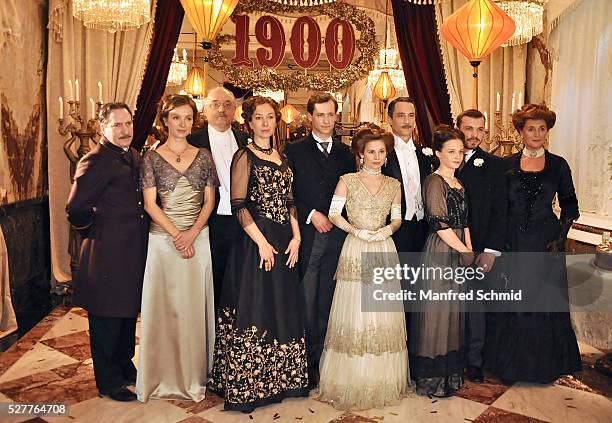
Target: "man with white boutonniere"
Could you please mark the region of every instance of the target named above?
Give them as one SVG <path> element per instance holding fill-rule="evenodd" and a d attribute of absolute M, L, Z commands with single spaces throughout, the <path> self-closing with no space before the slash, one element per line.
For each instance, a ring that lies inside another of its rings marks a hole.
<path fill-rule="evenodd" d="M 503 163 L 501 159 L 484 151 L 480 146 L 485 134 L 485 117 L 479 110 L 467 109 L 457 117 L 456 127 L 465 135 L 465 161 L 456 174 L 466 189 L 469 207 L 469 224 L 473 249 L 476 255 L 475 264 L 488 274 L 486 279 L 473 282 L 487 286 L 496 273 L 488 273 L 493 269 L 496 257 L 500 255 L 505 242 L 505 233 L 507 209 L 507 198 L 503 174 Z M 482 352 L 485 340 L 485 323 L 484 304 L 474 304 L 467 316 L 467 378 L 474 382 L 482 382 L 484 378 L 482 369 L 483 363 Z"/>
<path fill-rule="evenodd" d="M 388 118 L 394 138 L 394 148 L 388 155 L 386 162 L 382 169 L 383 174 L 394 178 L 400 181 L 401 191 L 401 207 L 402 225 L 392 236 L 402 264 L 414 267 L 420 266 L 420 254 L 427 238 L 429 227 L 426 219 L 422 196 L 422 187 L 427 176 L 432 172 L 433 150 L 429 147 L 424 148 L 414 142 L 417 134 L 416 127 L 416 106 L 414 100 L 409 97 L 398 97 L 389 103 L 387 110 Z M 410 327 L 411 314 L 409 309 L 410 305 L 405 302 L 406 320 L 406 326 Z M 403 289 L 409 289 L 409 286 L 402 286 Z M 403 284 L 407 283 L 404 279 Z"/>
<path fill-rule="evenodd" d="M 425 216 L 421 191 L 424 180 L 431 173 L 433 152 L 431 148 L 421 146 L 415 143 L 416 129 L 416 107 L 413 99 L 409 97 L 398 97 L 389 103 L 387 111 L 390 125 L 395 139 L 394 149 L 389 153 L 386 164 L 382 168 L 383 174 L 397 179 L 401 182 L 402 192 L 402 216 L 403 222 L 400 228 L 393 236 L 398 252 L 421 252 L 428 232 L 428 225 Z"/>

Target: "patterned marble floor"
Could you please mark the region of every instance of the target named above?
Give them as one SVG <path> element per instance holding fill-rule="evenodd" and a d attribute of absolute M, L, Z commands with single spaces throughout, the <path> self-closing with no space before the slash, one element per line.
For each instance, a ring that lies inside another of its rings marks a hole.
<path fill-rule="evenodd" d="M 592 365 L 603 352 L 585 345 L 580 345 L 585 369 L 574 377 L 563 377 L 551 385 L 541 386 L 519 383 L 507 387 L 494 378 L 487 378 L 483 384 L 466 384 L 454 398 L 436 400 L 415 396 L 404 399 L 400 405 L 383 409 L 349 413 L 336 410 L 330 406 L 310 398 L 286 400 L 279 404 L 258 409 L 250 415 L 222 411 L 222 399 L 211 393 L 203 402 L 150 400 L 146 405 L 138 402 L 122 403 L 99 397 L 95 385 L 88 341 L 86 312 L 82 309 L 59 306 L 15 344 L 0 356 L 0 402 L 63 402 L 69 404 L 69 417 L 0 418 L 1 422 L 113 422 L 180 422 L 184 423 L 229 422 L 355 423 L 360 422 L 441 422 L 445 423 L 486 422 L 538 423 L 543 422 L 583 423 L 612 422 L 612 380 L 595 372 Z"/>

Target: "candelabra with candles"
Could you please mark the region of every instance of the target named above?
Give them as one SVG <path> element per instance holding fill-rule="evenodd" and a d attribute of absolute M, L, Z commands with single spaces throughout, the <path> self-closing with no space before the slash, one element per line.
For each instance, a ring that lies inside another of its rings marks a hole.
<path fill-rule="evenodd" d="M 489 145 L 489 153 L 503 157 L 509 156 L 515 151 L 522 149 L 522 140 L 518 133 L 511 122 L 504 125 L 501 112 L 497 110 L 494 114 L 493 124 L 496 129 L 492 134 L 487 123 L 485 142 Z M 497 154 L 498 150 L 500 154 Z"/>
<path fill-rule="evenodd" d="M 75 173 L 77 164 L 82 157 L 90 151 L 90 142 L 97 143 L 99 136 L 98 130 L 99 128 L 98 122 L 94 117 L 98 115 L 103 104 L 101 100 L 95 104 L 92 98 L 90 101 L 92 118 L 88 119 L 84 118 L 81 112 L 81 102 L 77 100 L 68 100 L 68 119 L 64 119 L 64 110 L 62 98 L 60 96 L 59 103 L 60 101 L 59 133 L 63 136 L 70 135 L 70 138 L 63 144 L 63 149 L 70 163 L 70 180 L 72 181 Z M 81 236 L 71 225 L 69 235 L 69 244 L 70 264 L 73 281 L 78 268 L 78 258 L 82 240 Z"/>

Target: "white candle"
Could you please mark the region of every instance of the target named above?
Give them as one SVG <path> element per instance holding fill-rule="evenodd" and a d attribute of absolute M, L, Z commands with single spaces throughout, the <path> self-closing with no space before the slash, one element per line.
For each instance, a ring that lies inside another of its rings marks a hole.
<path fill-rule="evenodd" d="M 73 101 L 74 99 L 74 95 L 72 81 L 70 80 L 68 81 L 69 89 L 69 94 L 68 101 Z"/>
<path fill-rule="evenodd" d="M 90 103 L 90 110 L 92 119 L 96 120 L 95 119 L 95 103 L 93 98 L 91 98 L 89 99 Z"/>
<path fill-rule="evenodd" d="M 520 92 L 518 98 L 518 108 L 520 109 L 522 107 L 523 99 L 523 94 L 524 93 Z"/>
<path fill-rule="evenodd" d="M 80 100 L 79 85 L 79 81 L 80 80 L 76 79 L 75 84 L 76 97 L 76 101 L 79 102 Z"/>
<path fill-rule="evenodd" d="M 512 114 L 516 109 L 515 108 L 515 93 L 513 93 L 512 96 L 511 110 Z"/>
<path fill-rule="evenodd" d="M 501 96 L 499 92 L 497 92 L 496 99 L 496 111 L 499 112 L 500 110 L 500 108 Z"/>
<path fill-rule="evenodd" d="M 183 49 L 183 62 L 185 62 L 186 64 L 187 60 L 187 54 L 186 49 Z"/>
<path fill-rule="evenodd" d="M 98 94 L 99 102 L 101 103 L 103 102 L 102 97 L 102 85 L 101 81 L 98 81 L 97 86 L 98 84 Z"/>
<path fill-rule="evenodd" d="M 63 119 L 64 115 L 64 110 L 63 99 L 60 95 L 59 100 L 59 119 Z"/>
<path fill-rule="evenodd" d="M 484 114 L 485 124 L 485 130 L 488 130 L 489 128 L 489 126 L 487 113 L 485 110 Z"/>

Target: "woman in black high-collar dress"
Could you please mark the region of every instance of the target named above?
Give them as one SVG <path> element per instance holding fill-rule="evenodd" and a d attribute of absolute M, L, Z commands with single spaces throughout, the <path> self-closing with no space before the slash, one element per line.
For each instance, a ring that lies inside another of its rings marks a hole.
<path fill-rule="evenodd" d="M 509 288 L 517 287 L 523 289 L 523 302 L 514 304 L 514 313 L 491 313 L 492 329 L 488 337 L 485 358 L 487 367 L 506 381 L 519 381 L 539 383 L 551 383 L 561 376 L 581 370 L 580 356 L 567 305 L 568 285 L 564 256 L 550 253 L 563 252 L 566 238 L 573 221 L 579 217 L 578 203 L 569 166 L 565 159 L 544 149 L 543 145 L 556 119 L 555 113 L 543 105 L 528 104 L 513 114 L 513 124 L 523 138 L 525 148 L 520 152 L 506 159 L 506 174 L 508 186 L 508 234 L 507 275 Z M 553 210 L 553 202 L 556 196 L 561 212 L 558 218 Z M 552 301 L 556 295 L 562 301 Z M 525 301 L 531 301 L 531 305 L 527 307 Z"/>

